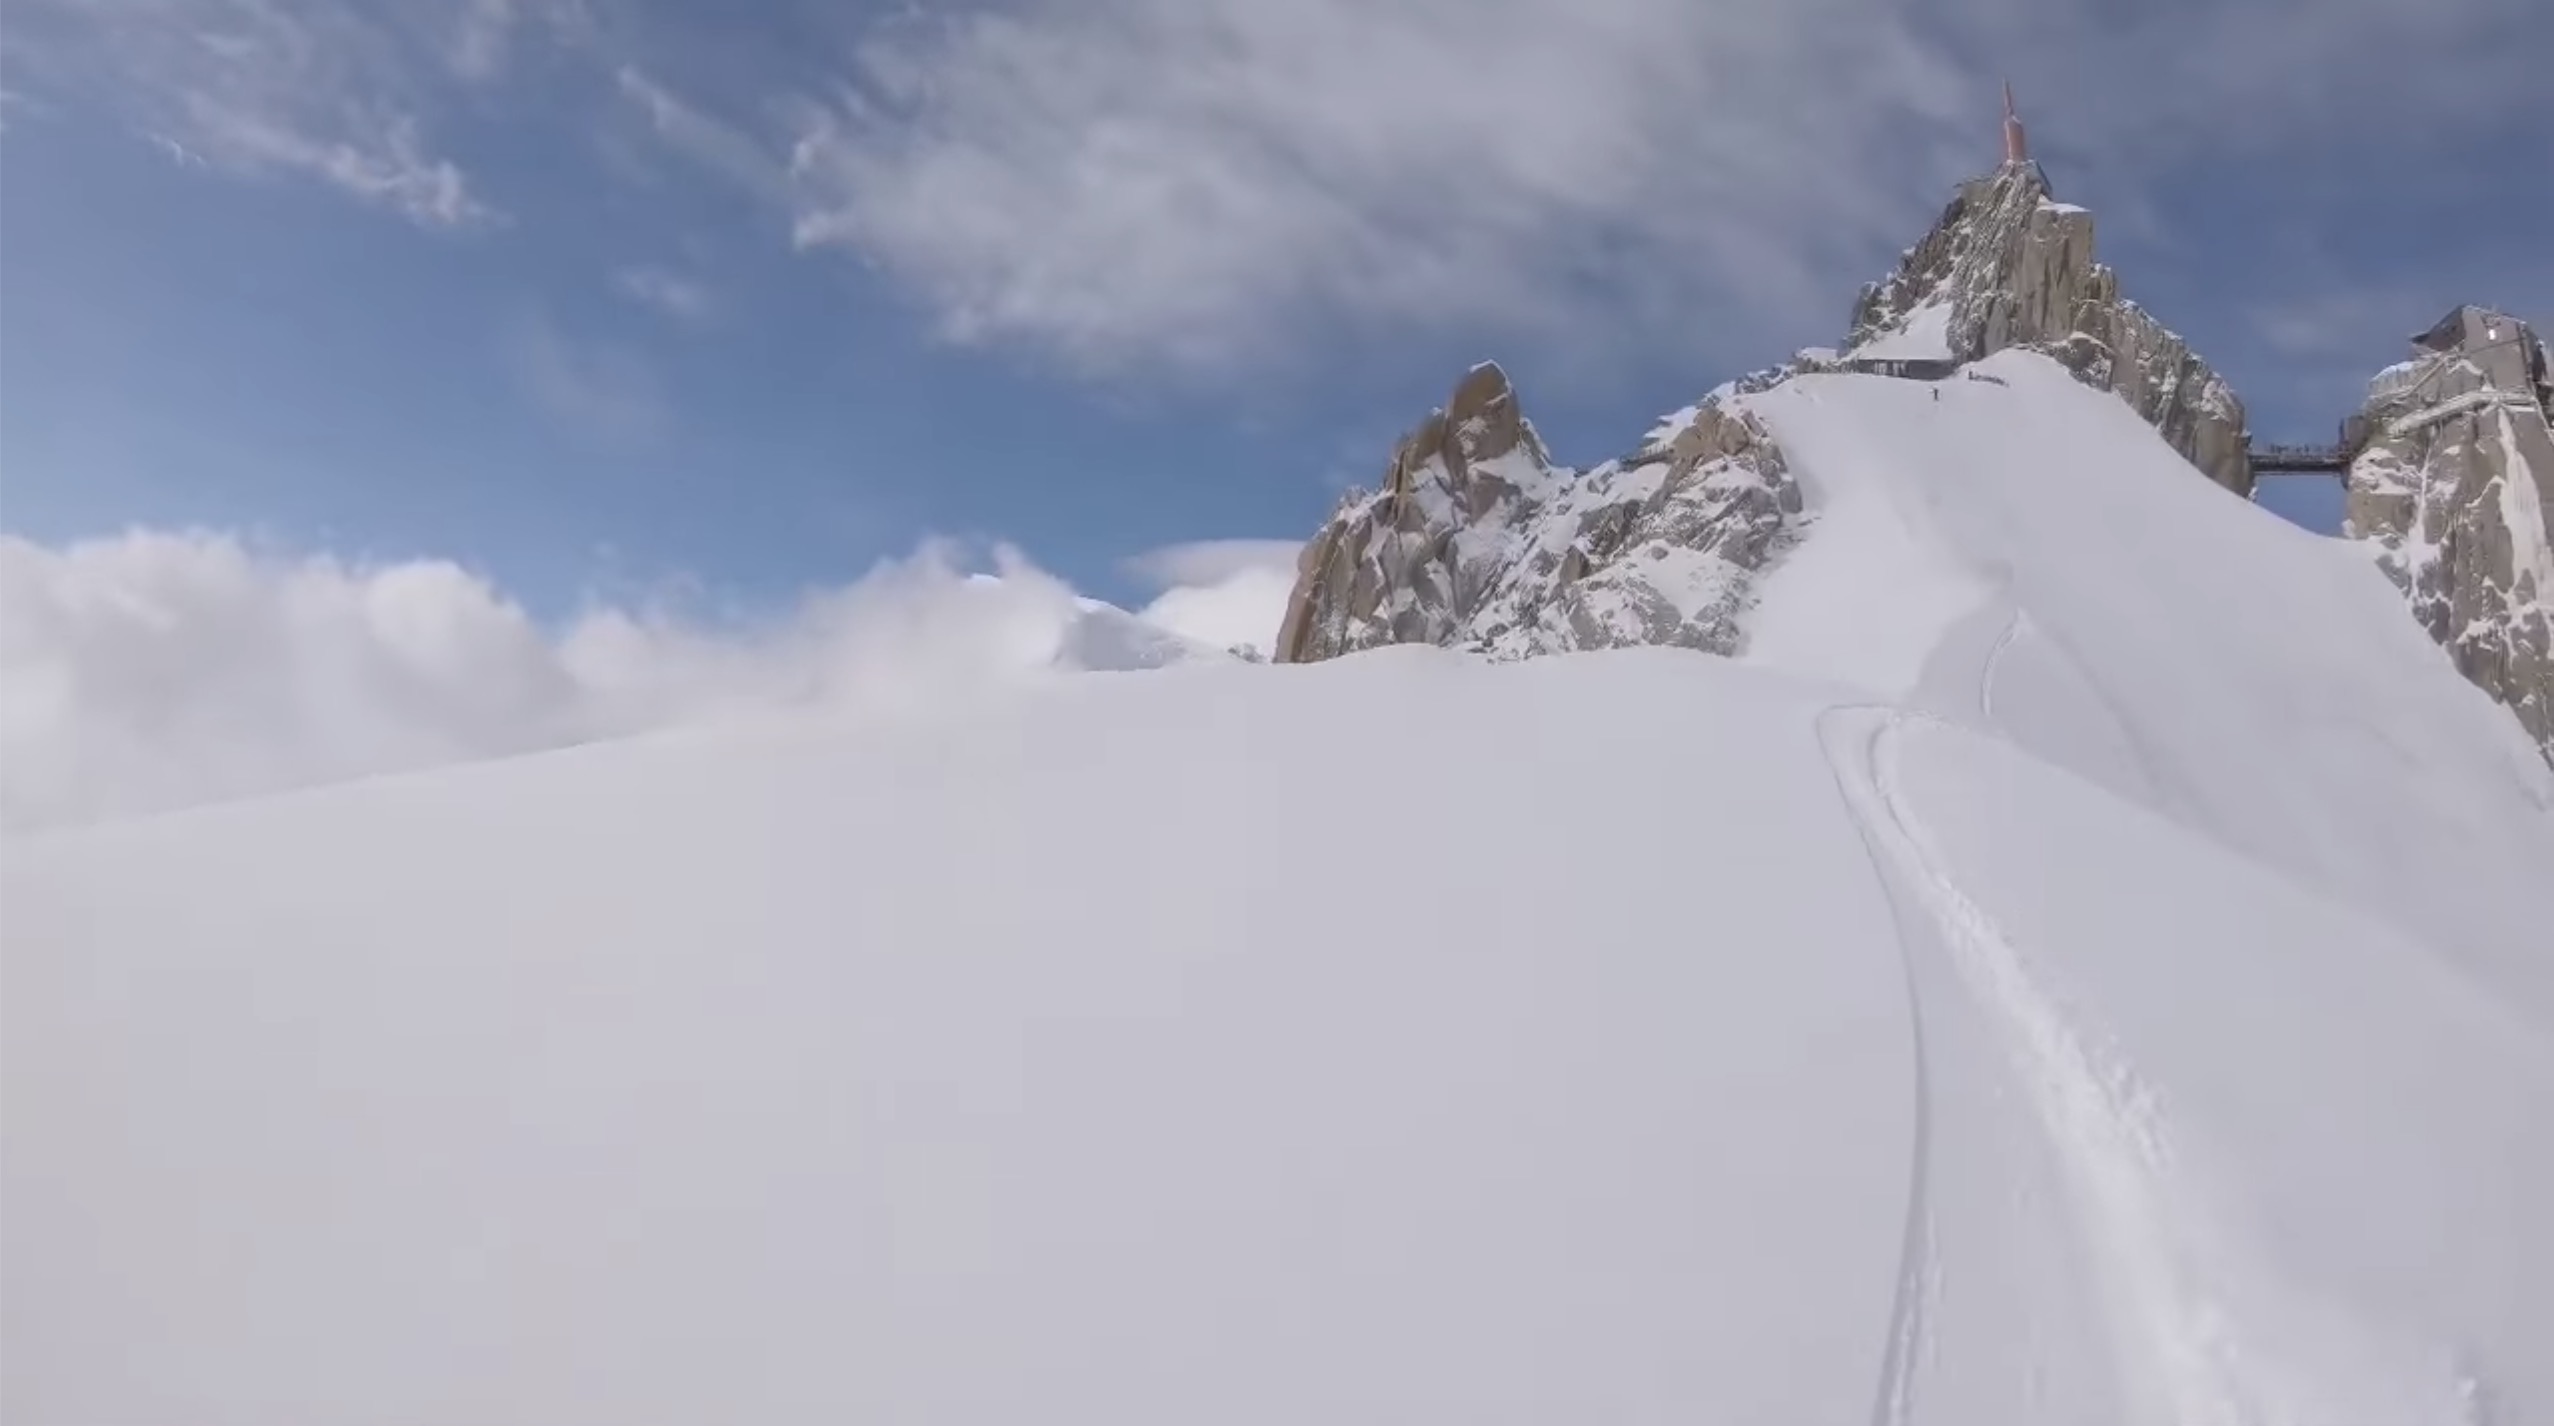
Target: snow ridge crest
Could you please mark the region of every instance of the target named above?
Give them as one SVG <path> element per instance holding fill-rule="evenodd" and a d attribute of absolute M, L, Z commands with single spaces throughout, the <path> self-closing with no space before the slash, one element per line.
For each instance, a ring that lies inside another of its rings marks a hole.
<path fill-rule="evenodd" d="M 1304 550 L 1276 644 L 1278 661 L 1318 660 L 1384 644 L 1425 643 L 1509 657 L 1646 643 L 1737 653 L 1758 575 L 1800 537 L 1804 500 L 1782 449 L 1742 399 L 1806 373 L 1849 369 L 1934 378 L 2009 346 L 2044 351 L 2085 384 L 2115 393 L 2217 484 L 2248 495 L 2252 482 L 2243 407 L 2223 380 L 2171 332 L 2120 296 L 2112 271 L 2094 262 L 2090 214 L 2053 200 L 2039 167 L 2025 159 L 1963 184 L 1931 232 L 1854 304 L 1846 352 L 1810 351 L 1722 385 L 1655 427 L 1632 454 L 1580 471 L 1557 465 L 1522 414 L 1514 387 L 1496 364 L 1474 366 L 1448 400 L 1397 445 L 1377 490 L 1351 492 Z"/>

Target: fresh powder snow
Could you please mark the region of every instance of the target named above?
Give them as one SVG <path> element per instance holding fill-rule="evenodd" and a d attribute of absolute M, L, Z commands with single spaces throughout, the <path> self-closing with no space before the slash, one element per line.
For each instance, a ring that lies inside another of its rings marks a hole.
<path fill-rule="evenodd" d="M 1949 337 L 1952 309 L 1948 300 L 1938 300 L 1917 308 L 1895 327 L 1860 344 L 1847 354 L 1847 359 L 1886 360 L 1948 360 L 1951 356 Z"/>
<path fill-rule="evenodd" d="M 816 713 L 343 785 L 0 842 L 6 1416 L 31 1422 L 1103 1422 L 2424 1423 L 2554 1421 L 2554 945 L 2554 778 L 2507 714 L 2457 675 L 2366 560 L 2212 488 L 2118 401 L 2019 351 L 1939 385 L 1821 374 L 1739 398 L 1778 437 L 1809 499 L 1808 533 L 1764 583 L 1741 659 L 1650 648 L 1497 663 L 1396 647 L 1304 667 L 1213 661 L 989 685 L 957 712 L 849 719 Z M 1108 618 L 1114 652 L 1157 647 Z"/>

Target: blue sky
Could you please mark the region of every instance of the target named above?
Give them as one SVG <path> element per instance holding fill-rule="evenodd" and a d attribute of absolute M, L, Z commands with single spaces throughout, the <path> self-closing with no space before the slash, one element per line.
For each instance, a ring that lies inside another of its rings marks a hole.
<path fill-rule="evenodd" d="M 352 558 L 451 557 L 552 614 L 596 591 L 684 580 L 748 605 L 843 581 L 931 533 L 1008 538 L 1090 593 L 1140 599 L 1127 558 L 1186 539 L 1303 536 L 1476 358 L 1501 359 L 1562 457 L 1592 463 L 1720 379 L 1836 337 L 1855 290 L 1926 229 L 1953 181 L 1994 157 L 1997 77 L 2014 77 L 2041 157 L 2065 196 L 2092 207 L 2123 285 L 2231 376 L 2266 439 L 2322 434 L 2410 332 L 2459 299 L 2554 314 L 2553 39 L 2534 0 L 2257 0 L 2139 5 L 1884 0 L 1102 0 L 1016 7 L 686 6 L 589 1 L 17 0 L 0 69 L 0 526 L 45 544 L 134 526 L 219 528 Z M 2282 504 L 2328 514 L 2320 488 L 2281 493 Z"/>

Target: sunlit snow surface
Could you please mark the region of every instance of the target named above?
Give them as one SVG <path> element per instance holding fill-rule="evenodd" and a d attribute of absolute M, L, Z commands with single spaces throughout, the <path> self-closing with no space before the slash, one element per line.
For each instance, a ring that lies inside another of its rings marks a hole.
<path fill-rule="evenodd" d="M 1939 361 L 1951 358 L 1949 338 L 1952 309 L 1948 299 L 1918 307 L 1894 327 L 1867 340 L 1847 354 L 1848 358 L 1860 360 Z"/>
<path fill-rule="evenodd" d="M 1987 365 L 2008 384 L 1813 377 L 1749 398 L 1795 460 L 1819 523 L 1768 584 L 1745 661 L 1651 649 L 1494 665 L 1404 648 L 1304 668 L 1209 663 L 989 689 L 963 713 L 800 719 L 593 746 L 10 842 L 1 886 L 6 1418 L 31 1423 L 1217 1422 L 2518 1422 L 2554 1420 L 2553 785 L 2512 721 L 2457 676 L 2367 563 L 2208 487 L 2113 400 L 2011 353 Z"/>

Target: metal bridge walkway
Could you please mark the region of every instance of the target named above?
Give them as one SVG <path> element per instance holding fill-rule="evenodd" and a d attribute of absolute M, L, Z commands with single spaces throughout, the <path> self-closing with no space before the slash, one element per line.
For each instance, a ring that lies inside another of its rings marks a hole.
<path fill-rule="evenodd" d="M 2250 448 L 2250 461 L 2255 472 L 2282 473 L 2324 473 L 2338 476 L 2345 475 L 2353 452 L 2341 443 L 2326 444 L 2289 444 L 2257 445 Z"/>

